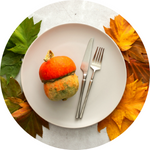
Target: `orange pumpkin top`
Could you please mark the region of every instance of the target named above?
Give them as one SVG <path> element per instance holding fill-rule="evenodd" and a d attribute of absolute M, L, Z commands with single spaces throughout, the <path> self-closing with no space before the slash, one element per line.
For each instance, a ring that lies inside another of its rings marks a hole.
<path fill-rule="evenodd" d="M 76 67 L 74 62 L 69 57 L 65 56 L 58 56 L 54 57 L 50 59 L 45 62 L 44 61 L 40 67 L 39 72 L 40 79 L 43 81 L 55 79 L 62 77 L 76 70 Z"/>

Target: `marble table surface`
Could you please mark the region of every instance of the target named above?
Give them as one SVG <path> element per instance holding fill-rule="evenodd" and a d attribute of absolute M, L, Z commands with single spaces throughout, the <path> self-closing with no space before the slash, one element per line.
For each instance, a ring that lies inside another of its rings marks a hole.
<path fill-rule="evenodd" d="M 40 9 L 35 12 L 28 17 L 34 17 L 34 23 L 39 22 L 41 19 L 42 21 L 41 29 L 39 35 L 51 28 L 58 25 L 66 23 L 81 23 L 89 25 L 95 27 L 104 32 L 103 26 L 109 27 L 110 18 L 114 19 L 114 16 L 118 15 L 117 13 L 112 10 L 105 7 L 99 4 L 94 3 L 87 1 L 78 0 L 74 1 L 75 0 L 71 0 L 69 1 L 63 1 L 51 4 Z M 49 130 L 44 127 L 43 128 L 44 133 L 42 138 L 36 135 L 36 139 L 44 143 L 58 148 L 67 149 L 71 149 L 75 150 L 82 149 L 87 149 L 96 147 L 106 143 L 110 141 L 109 140 L 106 130 L 107 129 L 103 129 L 100 134 L 97 130 L 97 124 L 85 128 L 79 129 L 69 129 L 60 127 L 50 124 L 50 130 Z M 17 79 L 20 83 L 20 73 L 17 77 Z"/>

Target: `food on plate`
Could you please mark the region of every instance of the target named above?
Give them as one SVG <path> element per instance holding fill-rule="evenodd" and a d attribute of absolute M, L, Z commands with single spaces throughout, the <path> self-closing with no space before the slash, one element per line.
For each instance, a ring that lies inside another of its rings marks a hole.
<path fill-rule="evenodd" d="M 41 80 L 44 84 L 44 90 L 46 95 L 50 100 L 55 101 L 62 100 L 66 100 L 76 94 L 77 91 L 79 86 L 79 83 L 77 75 L 75 74 L 76 68 L 76 66 L 72 59 L 66 56 L 54 56 L 53 52 L 50 50 L 49 50 L 46 55 L 44 61 L 40 67 L 39 71 L 39 75 Z"/>

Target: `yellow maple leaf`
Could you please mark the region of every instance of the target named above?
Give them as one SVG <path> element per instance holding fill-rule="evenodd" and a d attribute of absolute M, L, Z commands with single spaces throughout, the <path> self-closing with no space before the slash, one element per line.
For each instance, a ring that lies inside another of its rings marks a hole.
<path fill-rule="evenodd" d="M 139 38 L 138 34 L 136 33 L 134 29 L 122 16 L 118 15 L 119 16 L 116 16 L 114 20 L 112 19 L 110 19 L 110 28 L 108 28 L 104 27 L 105 31 L 115 42 L 119 47 L 122 50 L 120 51 L 125 51 L 130 49 L 132 44 Z"/>
<path fill-rule="evenodd" d="M 144 62 L 144 57 L 143 59 L 142 53 L 146 53 L 146 51 L 142 42 L 139 36 L 135 30 L 122 16 L 119 15 L 115 17 L 113 21 L 113 19 L 110 19 L 110 28 L 108 28 L 104 27 L 105 32 L 111 37 L 118 46 L 120 49 L 123 55 L 125 60 L 129 62 L 129 56 L 137 60 Z"/>
<path fill-rule="evenodd" d="M 143 84 L 141 80 L 136 80 L 134 81 L 133 75 L 128 78 L 128 79 L 125 91 L 123 96 L 120 102 L 114 111 L 107 117 L 105 119 L 98 123 L 98 130 L 100 133 L 101 129 L 102 129 L 106 127 L 109 138 L 112 140 L 117 137 L 122 133 L 132 124 L 139 114 L 143 106 L 146 99 L 147 94 L 148 90 L 148 85 L 144 83 Z"/>

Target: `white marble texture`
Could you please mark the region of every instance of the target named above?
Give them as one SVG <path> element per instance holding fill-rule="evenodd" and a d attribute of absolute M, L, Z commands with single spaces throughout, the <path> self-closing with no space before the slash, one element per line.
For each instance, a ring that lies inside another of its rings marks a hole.
<path fill-rule="evenodd" d="M 42 20 L 41 30 L 40 31 L 39 35 L 40 35 L 47 30 L 57 25 L 65 23 L 82 23 L 90 25 L 99 29 L 104 32 L 103 26 L 109 27 L 110 18 L 114 18 L 114 16 L 118 15 L 117 13 L 105 7 L 98 4 L 87 1 L 79 0 L 69 0 L 67 1 L 63 1 L 52 4 L 40 9 L 29 16 L 29 18 L 33 16 L 35 23 L 41 20 Z M 38 136 L 35 138 L 42 142 L 55 147 L 63 149 L 70 149 L 74 150 L 85 149 L 93 148 L 109 142 L 109 139 L 106 132 L 106 129 L 103 129 L 100 134 L 97 130 L 97 124 L 96 124 L 92 126 L 80 129 L 71 129 L 63 128 L 50 124 L 50 130 L 47 129 L 43 127 L 43 138 L 42 138 Z M 18 75 L 17 79 L 20 83 L 20 75 Z"/>
<path fill-rule="evenodd" d="M 87 149 L 96 147 L 106 143 L 109 142 L 109 138 L 108 137 L 105 129 L 101 131 L 101 133 L 100 134 L 97 130 L 97 124 L 96 124 L 92 126 L 80 129 L 70 129 L 58 127 L 54 125 L 50 124 L 50 130 L 43 128 L 44 130 L 43 138 L 42 138 L 38 136 L 37 137 L 38 140 L 42 141 L 42 142 L 58 148 L 65 149 L 77 150 L 82 149 Z"/>

